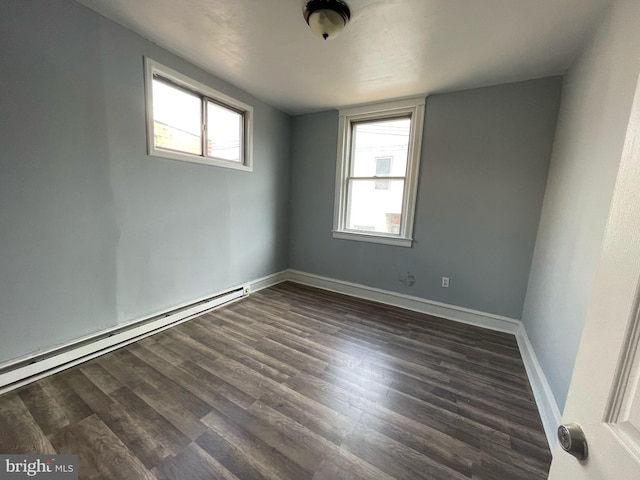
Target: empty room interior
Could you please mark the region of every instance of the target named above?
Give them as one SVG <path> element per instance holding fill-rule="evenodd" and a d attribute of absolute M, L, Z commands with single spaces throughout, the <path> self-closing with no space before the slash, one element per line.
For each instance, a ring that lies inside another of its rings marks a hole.
<path fill-rule="evenodd" d="M 584 398 L 613 397 L 621 378 L 640 378 L 634 354 L 605 358 L 605 353 L 635 352 L 638 267 L 634 191 L 640 141 L 640 3 L 636 0 L 344 0 L 0 0 L 0 475 L 5 479 L 37 458 L 69 463 L 68 478 L 117 479 L 581 479 L 638 478 L 625 463 L 605 456 L 601 417 L 588 424 Z M 640 403 L 617 401 L 628 418 L 605 416 L 611 431 L 640 417 Z M 640 429 L 614 438 L 639 445 Z"/>

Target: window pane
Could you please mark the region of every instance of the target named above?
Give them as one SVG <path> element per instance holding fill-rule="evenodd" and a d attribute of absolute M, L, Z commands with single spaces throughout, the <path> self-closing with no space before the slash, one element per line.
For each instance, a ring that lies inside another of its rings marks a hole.
<path fill-rule="evenodd" d="M 153 106 L 155 147 L 199 155 L 202 155 L 202 140 L 201 135 L 202 115 L 201 98 L 196 95 L 154 78 L 153 83 Z"/>
<path fill-rule="evenodd" d="M 375 176 L 389 176 L 391 173 L 391 168 L 393 157 L 376 157 L 376 167 Z"/>
<path fill-rule="evenodd" d="M 207 155 L 213 157 L 234 161 L 241 162 L 241 150 L 243 123 L 243 115 L 239 113 L 211 102 L 207 102 Z"/>
<path fill-rule="evenodd" d="M 406 171 L 411 119 L 406 117 L 404 118 L 390 119 L 368 122 L 354 123 L 352 139 L 354 145 L 351 171 L 351 175 L 356 177 L 391 176 L 406 176 Z"/>
<path fill-rule="evenodd" d="M 347 228 L 351 230 L 376 232 L 380 233 L 399 234 L 400 230 L 402 206 L 404 187 L 404 180 L 385 180 L 388 188 L 380 189 L 377 185 L 378 180 L 366 180 L 350 179 L 349 184 L 349 192 L 347 218 Z"/>

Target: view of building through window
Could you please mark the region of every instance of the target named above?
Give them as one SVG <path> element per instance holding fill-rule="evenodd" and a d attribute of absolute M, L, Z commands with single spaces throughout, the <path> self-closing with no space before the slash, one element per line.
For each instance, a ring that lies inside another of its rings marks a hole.
<path fill-rule="evenodd" d="M 207 156 L 238 162 L 241 161 L 241 142 L 243 127 L 243 116 L 239 113 L 219 105 L 211 101 L 207 101 Z"/>
<path fill-rule="evenodd" d="M 244 119 L 242 114 L 213 102 L 198 95 L 158 78 L 153 79 L 153 114 L 155 147 L 165 149 L 197 155 L 203 155 L 203 138 L 202 125 L 206 123 L 206 156 L 230 161 L 241 162 L 241 145 Z M 206 101 L 206 119 L 202 118 L 202 101 Z"/>
<path fill-rule="evenodd" d="M 391 173 L 391 162 L 393 161 L 393 157 L 376 157 L 376 171 L 375 173 L 376 177 L 385 176 L 389 176 Z M 377 189 L 389 189 L 389 179 L 384 179 L 382 180 L 376 180 L 375 187 Z"/>
<path fill-rule="evenodd" d="M 348 181 L 347 228 L 351 230 L 395 234 L 399 234 L 402 218 L 402 210 L 407 163 L 411 117 L 378 120 L 352 124 L 353 153 Z"/>
<path fill-rule="evenodd" d="M 202 155 L 202 142 L 201 133 L 202 115 L 201 100 L 199 96 L 158 79 L 153 79 L 153 110 L 155 147 L 198 155 Z"/>

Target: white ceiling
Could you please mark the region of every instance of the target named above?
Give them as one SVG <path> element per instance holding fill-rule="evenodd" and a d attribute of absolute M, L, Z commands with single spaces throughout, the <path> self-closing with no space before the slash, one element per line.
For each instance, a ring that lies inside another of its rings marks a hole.
<path fill-rule="evenodd" d="M 347 0 L 352 12 L 351 22 L 337 39 L 324 41 L 313 35 L 301 15 L 306 0 L 77 0 L 83 4 L 288 113 L 297 114 L 388 99 L 406 97 L 541 77 L 565 72 L 609 0 Z"/>

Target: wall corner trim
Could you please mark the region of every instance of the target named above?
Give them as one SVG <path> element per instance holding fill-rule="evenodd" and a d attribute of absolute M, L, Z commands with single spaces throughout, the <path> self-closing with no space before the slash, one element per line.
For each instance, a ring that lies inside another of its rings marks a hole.
<path fill-rule="evenodd" d="M 524 324 L 521 324 L 516 334 L 517 343 L 521 354 L 538 409 L 550 449 L 553 454 L 557 441 L 557 429 L 561 421 L 561 414 L 557 402 L 542 368 L 538 360 L 534 349 L 527 334 Z"/>

